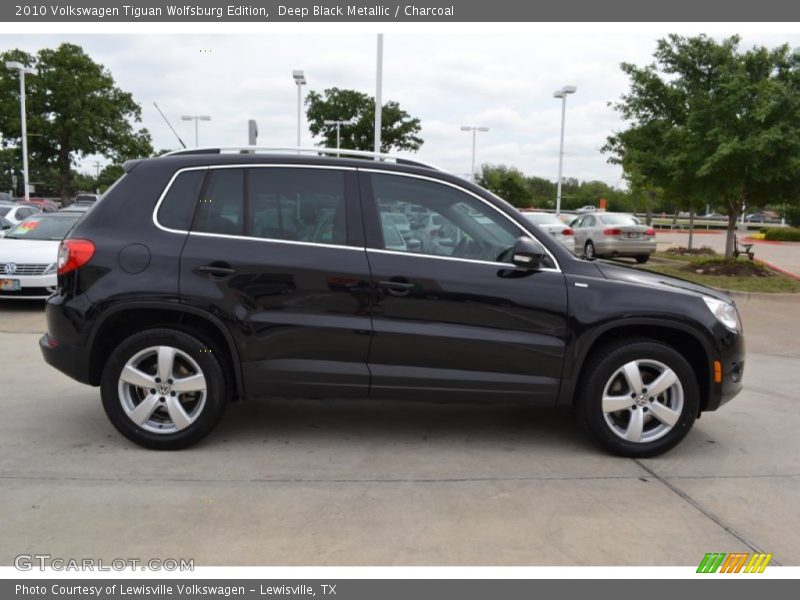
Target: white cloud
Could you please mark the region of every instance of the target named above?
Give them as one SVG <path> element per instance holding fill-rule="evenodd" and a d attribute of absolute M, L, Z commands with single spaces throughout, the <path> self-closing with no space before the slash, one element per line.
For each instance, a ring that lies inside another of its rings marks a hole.
<path fill-rule="evenodd" d="M 567 99 L 564 175 L 620 184 L 620 168 L 609 164 L 600 150 L 609 134 L 623 125 L 608 104 L 627 90 L 627 79 L 618 67 L 621 62 L 650 63 L 656 34 L 604 32 L 599 24 L 597 33 L 574 32 L 568 25 L 554 25 L 552 33 L 532 35 L 387 35 L 385 41 L 384 98 L 398 101 L 405 110 L 421 119 L 425 144 L 418 156 L 461 175 L 469 170 L 472 136 L 459 130 L 460 125 L 485 125 L 492 131 L 478 134 L 477 161 L 513 165 L 524 172 L 554 179 L 557 173 L 561 104 L 551 96 L 554 89 L 566 84 L 578 85 L 578 92 Z M 296 133 L 296 89 L 291 76 L 292 69 L 304 69 L 311 89 L 319 91 L 329 87 L 354 88 L 373 95 L 375 71 L 375 36 L 349 33 L 336 35 L 276 35 L 262 34 L 188 35 L 3 35 L 0 50 L 17 47 L 30 51 L 67 41 L 78 44 L 111 71 L 119 86 L 132 93 L 142 107 L 143 125 L 152 132 L 155 148 L 175 148 L 178 143 L 151 103 L 156 100 L 187 144 L 194 144 L 194 125 L 180 120 L 180 114 L 209 114 L 213 121 L 200 123 L 201 145 L 238 145 L 246 143 L 247 119 L 258 119 L 261 145 L 293 146 Z M 800 44 L 800 35 L 746 35 L 741 46 Z M 304 144 L 311 145 L 310 133 L 303 131 Z"/>

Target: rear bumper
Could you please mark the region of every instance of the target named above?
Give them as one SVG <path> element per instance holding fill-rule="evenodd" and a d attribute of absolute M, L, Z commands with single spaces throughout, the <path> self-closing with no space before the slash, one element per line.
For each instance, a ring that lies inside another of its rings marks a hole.
<path fill-rule="evenodd" d="M 595 243 L 595 252 L 599 255 L 634 256 L 645 254 L 653 254 L 656 250 L 656 243 L 654 239 L 649 241 L 643 240 L 600 240 Z"/>
<path fill-rule="evenodd" d="M 44 334 L 38 342 L 45 362 L 72 378 L 84 384 L 90 384 L 89 369 L 89 354 L 87 349 L 60 342 L 48 334 Z"/>

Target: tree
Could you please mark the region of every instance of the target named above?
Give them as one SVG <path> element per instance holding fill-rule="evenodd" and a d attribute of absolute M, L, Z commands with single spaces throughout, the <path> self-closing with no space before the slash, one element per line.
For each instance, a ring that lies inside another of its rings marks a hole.
<path fill-rule="evenodd" d="M 324 125 L 324 120 L 354 120 L 354 125 L 341 126 L 341 148 L 345 149 L 370 151 L 374 149 L 375 117 L 375 102 L 373 97 L 355 90 L 343 90 L 335 87 L 324 90 L 323 95 L 313 91 L 309 92 L 305 101 L 310 131 L 315 136 L 322 136 L 323 140 L 317 144 L 322 147 L 336 148 L 336 125 Z M 390 101 L 382 106 L 381 141 L 381 152 L 387 153 L 393 150 L 410 151 L 417 151 L 424 142 L 418 135 L 421 129 L 420 120 L 412 117 L 394 101 Z"/>
<path fill-rule="evenodd" d="M 784 45 L 774 49 L 755 47 L 745 52 L 739 52 L 739 38 L 735 36 L 718 42 L 704 35 L 688 38 L 673 35 L 658 41 L 653 64 L 645 67 L 624 63 L 621 68 L 630 77 L 631 89 L 613 106 L 631 125 L 627 130 L 610 136 L 604 150 L 627 171 L 633 170 L 654 186 L 661 188 L 666 196 L 692 209 L 708 200 L 724 205 L 728 216 L 726 257 L 732 256 L 735 225 L 744 205 L 756 207 L 782 200 L 797 202 L 800 176 L 800 53 Z"/>
<path fill-rule="evenodd" d="M 502 165 L 495 165 L 484 164 L 478 179 L 479 184 L 518 208 L 524 208 L 533 206 L 533 197 L 530 186 L 523 173 L 515 168 Z"/>
<path fill-rule="evenodd" d="M 29 148 L 32 170 L 54 168 L 58 174 L 58 185 L 62 201 L 67 201 L 73 191 L 73 164 L 77 158 L 88 155 L 99 154 L 118 162 L 134 157 L 152 155 L 150 136 L 146 129 L 134 130 L 132 122 L 140 122 L 141 110 L 130 94 L 117 88 L 113 78 L 104 66 L 95 62 L 77 45 L 63 44 L 55 49 L 42 49 L 34 56 L 16 49 L 0 54 L 0 62 L 14 59 L 38 70 L 37 75 L 26 77 L 26 84 Z M 19 86 L 16 74 L 2 68 L 0 72 L 0 128 L 5 134 L 4 144 L 20 141 Z"/>

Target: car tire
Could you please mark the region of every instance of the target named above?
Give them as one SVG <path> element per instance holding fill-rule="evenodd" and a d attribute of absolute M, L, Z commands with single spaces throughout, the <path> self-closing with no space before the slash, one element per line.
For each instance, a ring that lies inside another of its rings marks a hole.
<path fill-rule="evenodd" d="M 639 255 L 635 256 L 635 261 L 636 259 L 637 264 L 644 264 L 648 262 L 650 256 L 647 254 L 643 255 Z"/>
<path fill-rule="evenodd" d="M 659 455 L 674 447 L 688 434 L 698 413 L 700 397 L 696 375 L 687 360 L 672 347 L 660 342 L 644 338 L 637 338 L 604 346 L 593 353 L 586 366 L 576 394 L 576 414 L 582 425 L 595 440 L 608 451 L 618 455 L 635 458 L 643 458 Z M 662 390 L 665 385 L 674 379 L 674 383 Z"/>
<path fill-rule="evenodd" d="M 143 331 L 123 340 L 111 353 L 101 376 L 101 393 L 103 405 L 108 418 L 120 433 L 137 444 L 151 449 L 174 450 L 187 447 L 199 441 L 211 432 L 221 419 L 227 404 L 225 376 L 212 348 L 194 336 L 182 331 L 160 328 Z M 166 375 L 166 382 L 158 375 Z"/>
<path fill-rule="evenodd" d="M 584 255 L 586 259 L 591 260 L 597 258 L 596 251 L 595 253 L 595 248 L 592 241 L 586 241 L 584 248 Z"/>

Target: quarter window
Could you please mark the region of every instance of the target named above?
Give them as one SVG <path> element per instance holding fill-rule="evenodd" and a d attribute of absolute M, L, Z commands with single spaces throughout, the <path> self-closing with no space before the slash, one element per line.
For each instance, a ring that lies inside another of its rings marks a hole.
<path fill-rule="evenodd" d="M 270 167 L 250 169 L 248 173 L 248 216 L 249 234 L 255 237 L 263 238 L 343 245 L 347 243 L 344 172 L 338 170 Z"/>
<path fill-rule="evenodd" d="M 176 177 L 162 201 L 157 214 L 157 220 L 163 227 L 185 231 L 190 228 L 193 211 L 199 195 L 205 173 L 205 170 L 196 170 L 182 172 Z"/>
<path fill-rule="evenodd" d="M 372 174 L 372 185 L 381 221 L 385 249 L 404 252 L 445 256 L 494 262 L 506 259 L 516 241 L 523 233 L 520 228 L 475 198 L 448 186 L 420 179 L 380 174 Z"/>

